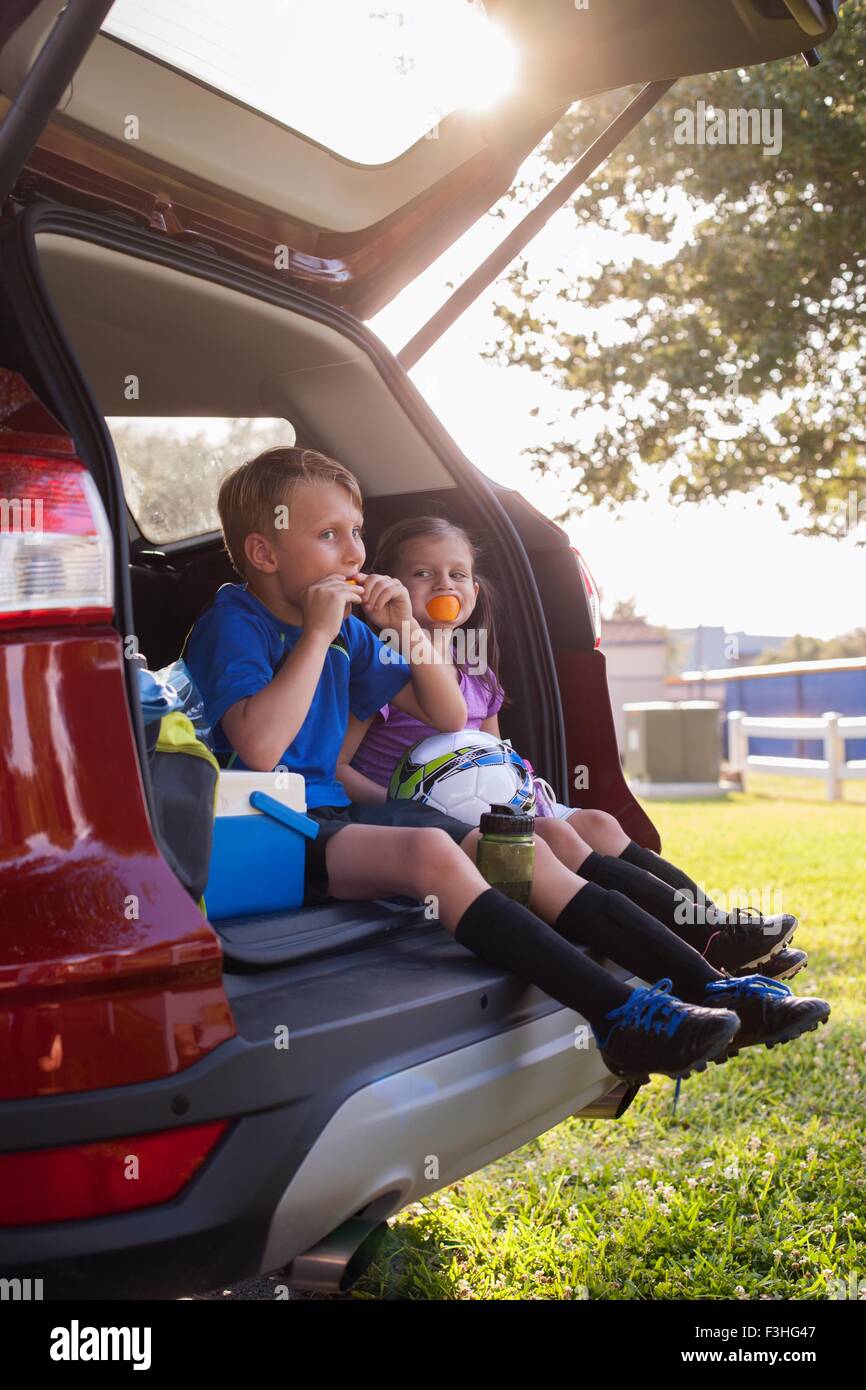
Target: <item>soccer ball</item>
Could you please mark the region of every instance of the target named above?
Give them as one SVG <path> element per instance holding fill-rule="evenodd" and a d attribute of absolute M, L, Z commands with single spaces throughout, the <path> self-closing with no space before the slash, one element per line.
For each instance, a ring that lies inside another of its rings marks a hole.
<path fill-rule="evenodd" d="M 389 786 L 389 798 L 416 800 L 470 825 L 479 826 L 481 816 L 494 804 L 510 806 L 517 813 L 534 815 L 535 797 L 533 782 L 526 765 L 508 742 L 480 730 L 465 730 L 460 732 L 433 735 L 420 741 L 404 754 L 394 771 Z"/>

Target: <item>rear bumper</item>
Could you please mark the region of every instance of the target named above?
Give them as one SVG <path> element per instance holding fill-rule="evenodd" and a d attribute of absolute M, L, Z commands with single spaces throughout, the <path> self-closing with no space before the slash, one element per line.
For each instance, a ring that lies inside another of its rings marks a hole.
<path fill-rule="evenodd" d="M 582 1022 L 574 1012 L 562 1008 L 537 1020 L 376 1082 L 351 1096 L 333 1116 L 280 1199 L 271 1219 L 261 1272 L 276 1269 L 315 1244 L 333 1228 L 375 1203 L 378 1214 L 391 1213 L 509 1153 L 606 1094 L 616 1082 L 605 1068 L 594 1045 L 584 1051 L 575 1049 L 575 1026 Z"/>
<path fill-rule="evenodd" d="M 235 1124 L 186 1191 L 171 1203 L 113 1217 L 0 1231 L 0 1273 L 7 1278 L 42 1278 L 44 1299 L 102 1299 L 171 1298 L 203 1292 L 282 1267 L 377 1199 L 377 1213 L 384 1216 L 513 1150 L 611 1090 L 612 1081 L 594 1047 L 576 1051 L 574 1029 L 578 1016 L 562 1008 L 540 1019 L 376 1081 L 347 1098 L 313 1142 L 288 1182 L 284 1175 L 295 1167 L 299 1140 L 292 1106 L 245 1117 Z"/>
<path fill-rule="evenodd" d="M 262 974 L 224 977 L 240 1034 L 177 1077 L 140 1086 L 0 1105 L 0 1149 L 18 1150 L 77 1143 L 229 1117 L 232 1125 L 181 1195 L 166 1204 L 87 1220 L 0 1229 L 0 1277 L 43 1280 L 43 1298 L 169 1298 L 206 1291 L 281 1268 L 365 1208 L 374 1206 L 378 1220 L 510 1151 L 606 1094 L 614 1084 L 589 1036 L 589 1047 L 575 1047 L 579 1017 L 533 987 L 478 960 L 437 927 L 416 925 L 364 950 Z M 275 1046 L 275 1038 L 287 1028 L 289 1047 Z"/>

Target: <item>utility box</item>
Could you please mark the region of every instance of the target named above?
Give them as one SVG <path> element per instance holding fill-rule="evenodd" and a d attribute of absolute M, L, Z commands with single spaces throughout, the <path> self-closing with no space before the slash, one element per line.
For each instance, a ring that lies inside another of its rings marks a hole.
<path fill-rule="evenodd" d="M 628 703 L 623 706 L 626 722 L 625 770 L 628 777 L 641 784 L 719 784 L 721 760 L 720 705 L 712 701 L 678 701 Z"/>

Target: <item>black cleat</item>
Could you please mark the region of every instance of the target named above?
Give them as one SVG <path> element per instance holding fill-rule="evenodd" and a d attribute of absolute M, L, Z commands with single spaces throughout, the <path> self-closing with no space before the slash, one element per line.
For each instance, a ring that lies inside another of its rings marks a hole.
<path fill-rule="evenodd" d="M 620 1078 L 647 1081 L 652 1072 L 674 1077 L 687 1077 L 693 1071 L 704 1071 L 707 1063 L 728 1048 L 740 1027 L 738 1015 L 719 1006 L 705 1007 L 685 1003 L 669 993 L 671 986 L 671 979 L 662 979 L 651 987 L 635 989 L 627 1002 L 605 1015 L 612 1025 L 603 1040 L 595 1034 L 602 1058 L 609 1071 Z"/>
<path fill-rule="evenodd" d="M 768 978 L 776 980 L 786 980 L 791 978 L 808 964 L 808 954 L 801 950 L 784 947 L 763 964 L 762 973 Z M 739 970 L 731 972 L 735 977 L 739 977 L 754 973 L 750 967 L 744 967 Z"/>
<path fill-rule="evenodd" d="M 760 914 L 744 910 L 727 913 L 703 954 L 708 963 L 718 970 L 736 973 L 751 970 L 767 962 L 787 945 L 797 926 L 797 918 L 787 914 L 764 918 Z"/>
<path fill-rule="evenodd" d="M 741 1026 L 731 1046 L 714 1060 L 721 1062 L 735 1055 L 744 1047 L 760 1044 L 770 1047 L 789 1041 L 827 1021 L 832 1008 L 827 1002 L 817 998 L 795 996 L 789 986 L 761 975 L 748 975 L 710 983 L 706 989 L 707 1005 L 738 1014 Z"/>

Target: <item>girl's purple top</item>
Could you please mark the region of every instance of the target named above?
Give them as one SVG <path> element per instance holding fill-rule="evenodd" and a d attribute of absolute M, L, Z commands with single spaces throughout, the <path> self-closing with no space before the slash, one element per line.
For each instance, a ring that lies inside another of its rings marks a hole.
<path fill-rule="evenodd" d="M 422 739 L 435 735 L 435 730 L 389 703 L 379 710 L 380 717 L 375 718 L 352 760 L 352 767 L 377 784 L 387 787 L 396 765 L 405 752 Z M 459 685 L 467 706 L 466 728 L 478 730 L 485 720 L 498 712 L 503 703 L 504 693 L 496 681 L 497 693 L 493 696 L 479 677 L 460 672 Z"/>

